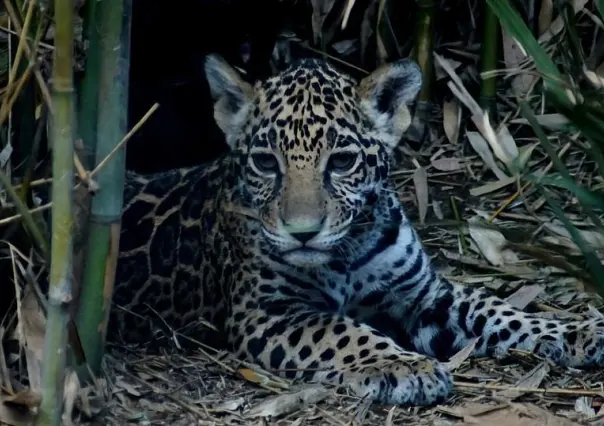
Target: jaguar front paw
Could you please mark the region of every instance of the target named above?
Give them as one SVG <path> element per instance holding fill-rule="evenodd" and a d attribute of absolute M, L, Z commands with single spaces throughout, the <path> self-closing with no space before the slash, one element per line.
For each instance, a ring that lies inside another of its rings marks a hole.
<path fill-rule="evenodd" d="M 378 402 L 386 404 L 398 404 L 422 406 L 432 405 L 443 401 L 451 393 L 453 386 L 451 373 L 445 365 L 429 358 L 402 356 L 394 360 L 377 361 L 373 364 L 364 367 L 354 376 L 349 384 L 353 391 L 360 397 L 369 397 Z"/>

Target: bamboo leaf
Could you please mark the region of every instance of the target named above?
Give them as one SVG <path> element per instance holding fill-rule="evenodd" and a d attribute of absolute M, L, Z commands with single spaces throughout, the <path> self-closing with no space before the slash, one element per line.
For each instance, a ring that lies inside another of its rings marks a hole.
<path fill-rule="evenodd" d="M 604 295 L 604 268 L 596 255 L 583 238 L 581 234 L 578 230 L 568 219 L 558 204 L 552 198 L 546 188 L 540 187 L 547 203 L 557 217 L 564 225 L 570 234 L 572 239 L 580 249 L 586 260 L 587 267 L 596 283 L 599 295 Z"/>
<path fill-rule="evenodd" d="M 520 104 L 520 108 L 522 113 L 533 129 L 541 144 L 548 154 L 552 162 L 571 190 L 582 202 L 583 207 L 588 215 L 596 226 L 602 229 L 602 223 L 598 216 L 593 211 L 589 204 L 582 200 L 585 195 L 583 188 L 576 184 L 574 180 L 550 143 L 545 133 L 531 110 L 523 100 Z"/>
<path fill-rule="evenodd" d="M 561 102 L 569 104 L 570 100 L 565 92 L 566 84 L 565 80 L 550 57 L 545 50 L 538 42 L 529 29 L 521 17 L 508 0 L 485 0 L 489 6 L 497 16 L 501 24 L 505 29 L 523 48 L 527 52 L 528 56 L 532 57 L 536 67 L 543 76 L 545 89 L 549 92 Z"/>
<path fill-rule="evenodd" d="M 597 0 L 596 4 L 602 18 L 603 20 L 604 18 L 604 0 Z"/>

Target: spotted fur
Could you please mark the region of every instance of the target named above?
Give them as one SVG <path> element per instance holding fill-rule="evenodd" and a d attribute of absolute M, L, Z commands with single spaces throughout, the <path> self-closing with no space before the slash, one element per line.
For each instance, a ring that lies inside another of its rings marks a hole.
<path fill-rule="evenodd" d="M 250 85 L 219 57 L 209 55 L 205 67 L 215 105 L 215 117 L 231 148 L 230 153 L 212 163 L 148 176 L 128 174 L 114 303 L 122 306 L 112 310 L 112 329 L 126 341 L 139 341 L 150 336 L 149 318 L 161 318 L 160 322 L 180 331 L 202 318 L 216 325 L 229 349 L 242 358 L 289 378 L 347 385 L 358 394 L 385 403 L 432 404 L 448 396 L 452 387 L 451 375 L 442 362 L 477 337 L 474 356 L 501 356 L 511 348 L 533 351 L 561 365 L 578 367 L 604 364 L 603 321 L 567 322 L 544 319 L 518 310 L 483 290 L 451 284 L 435 273 L 417 235 L 405 215 L 389 178 L 391 153 L 411 121 L 407 107 L 422 86 L 419 68 L 408 59 L 385 65 L 358 83 L 322 60 L 304 60 L 269 80 Z"/>

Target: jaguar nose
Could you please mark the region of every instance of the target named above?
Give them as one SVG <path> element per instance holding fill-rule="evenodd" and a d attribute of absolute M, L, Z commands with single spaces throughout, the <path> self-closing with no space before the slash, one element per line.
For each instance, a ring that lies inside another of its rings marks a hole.
<path fill-rule="evenodd" d="M 309 232 L 303 232 L 291 233 L 291 235 L 303 244 L 307 243 L 309 241 L 314 237 L 319 234 L 320 231 L 313 231 Z"/>
<path fill-rule="evenodd" d="M 312 220 L 300 221 L 301 220 L 289 222 L 283 221 L 284 228 L 286 232 L 301 243 L 304 245 L 320 233 L 325 223 L 325 217 L 318 219 L 313 218 Z"/>

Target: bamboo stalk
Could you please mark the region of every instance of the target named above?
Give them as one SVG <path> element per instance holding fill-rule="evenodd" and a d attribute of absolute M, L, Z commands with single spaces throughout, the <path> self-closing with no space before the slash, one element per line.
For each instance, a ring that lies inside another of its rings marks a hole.
<path fill-rule="evenodd" d="M 436 11 L 436 0 L 418 0 L 418 23 L 416 29 L 416 40 L 415 51 L 416 59 L 424 77 L 424 84 L 418 96 L 418 102 L 430 102 L 432 93 L 432 79 L 434 67 L 433 60 L 434 28 L 434 22 Z"/>
<path fill-rule="evenodd" d="M 499 45 L 499 23 L 496 15 L 485 1 L 484 8 L 484 25 L 481 60 L 482 58 L 482 73 L 487 73 L 496 70 Z M 483 75 L 481 85 L 481 91 L 480 102 L 481 106 L 489 115 L 490 122 L 496 125 L 497 114 L 496 91 L 496 77 L 494 73 Z"/>
<path fill-rule="evenodd" d="M 76 322 L 90 368 L 94 374 L 99 371 L 102 358 L 118 254 L 125 165 L 125 147 L 112 152 L 127 132 L 127 108 L 130 36 L 131 0 L 106 0 L 97 4 L 96 19 L 99 30 L 100 44 L 99 95 L 97 133 L 96 163 L 100 164 L 108 155 L 113 154 L 96 175 L 101 189 L 92 200 L 89 227 L 88 250 L 84 264 L 83 283 Z M 80 373 L 86 375 L 87 369 L 80 369 Z"/>
<path fill-rule="evenodd" d="M 39 414 L 36 420 L 36 425 L 60 425 L 62 410 L 66 345 L 72 282 L 71 278 L 72 256 L 72 229 L 73 147 L 73 82 L 72 71 L 73 49 L 73 0 L 55 1 L 55 45 L 53 75 L 53 104 L 52 137 L 53 143 L 52 222 L 51 264 L 48 297 L 48 305 L 42 372 L 42 399 Z"/>
<path fill-rule="evenodd" d="M 434 72 L 433 55 L 434 33 L 434 22 L 436 11 L 436 0 L 417 0 L 418 8 L 418 13 L 416 30 L 415 57 L 423 75 L 423 85 L 417 99 L 412 125 L 407 131 L 406 138 L 416 141 L 422 141 L 426 133 L 426 128 L 430 118 L 433 77 Z"/>
<path fill-rule="evenodd" d="M 94 166 L 97 135 L 97 117 L 99 97 L 99 70 L 100 52 L 99 45 L 100 41 L 98 21 L 96 17 L 99 1 L 87 1 L 84 5 L 85 9 L 84 20 L 84 35 L 88 43 L 84 76 L 80 81 L 77 88 L 77 101 L 78 107 L 76 112 L 78 119 L 77 138 L 83 143 L 75 145 L 76 152 L 86 170 L 90 170 Z M 74 300 L 79 301 L 83 278 L 84 264 L 87 254 L 87 244 L 89 229 L 89 216 L 91 200 L 91 191 L 80 185 L 76 185 L 75 192 L 76 207 L 74 228 L 75 232 L 74 239 L 74 265 L 73 272 L 75 282 L 81 285 L 74 287 Z M 78 302 L 73 305 L 73 314 L 77 316 Z"/>
<path fill-rule="evenodd" d="M 84 29 L 86 38 L 88 41 L 88 49 L 85 69 L 85 73 L 81 81 L 78 93 L 78 135 L 83 140 L 84 149 L 80 158 L 88 171 L 94 166 L 94 153 L 96 149 L 97 133 L 97 119 L 99 91 L 100 49 L 100 36 L 97 15 L 99 2 L 95 1 L 87 1 L 85 4 L 85 12 Z"/>

